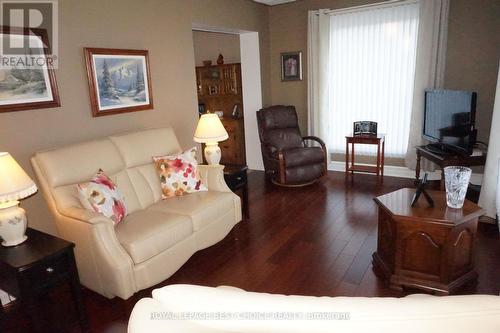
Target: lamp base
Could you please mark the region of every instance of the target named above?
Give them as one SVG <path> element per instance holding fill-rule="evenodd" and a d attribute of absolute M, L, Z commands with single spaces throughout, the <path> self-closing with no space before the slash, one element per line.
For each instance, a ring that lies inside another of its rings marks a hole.
<path fill-rule="evenodd" d="M 206 160 L 209 165 L 219 165 L 219 163 L 221 159 L 221 150 L 217 142 L 215 143 L 206 143 L 206 145 L 204 151 L 204 155 Z"/>
<path fill-rule="evenodd" d="M 3 239 L 2 246 L 8 247 L 9 246 L 15 246 L 20 244 L 27 240 L 25 233 L 27 226 L 27 221 L 25 211 L 24 209 L 18 206 L 20 202 L 14 201 L 4 205 L 0 207 L 0 237 Z"/>

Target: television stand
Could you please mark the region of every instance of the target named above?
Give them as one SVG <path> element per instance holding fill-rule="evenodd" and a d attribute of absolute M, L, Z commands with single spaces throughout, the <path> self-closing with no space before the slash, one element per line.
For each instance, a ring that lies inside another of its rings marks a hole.
<path fill-rule="evenodd" d="M 443 155 L 443 156 L 452 154 L 454 154 L 449 151 L 446 150 L 442 145 L 436 144 L 429 144 L 425 146 L 424 147 L 431 152 L 439 155 Z"/>
<path fill-rule="evenodd" d="M 437 154 L 444 155 L 457 155 L 465 157 L 468 157 L 469 155 L 465 150 L 455 149 L 450 146 L 444 144 L 436 143 L 432 143 L 425 146 L 428 150 Z"/>
<path fill-rule="evenodd" d="M 431 147 L 430 150 L 428 146 L 416 146 L 417 161 L 415 174 L 416 182 L 420 182 L 420 173 L 421 159 L 422 157 L 438 165 L 441 169 L 441 176 L 440 189 L 443 190 L 445 189 L 444 182 L 444 168 L 448 166 L 463 166 L 468 167 L 485 165 L 486 159 L 486 155 L 474 156 L 465 156 L 461 154 L 448 152 L 440 153 L 435 152 Z"/>

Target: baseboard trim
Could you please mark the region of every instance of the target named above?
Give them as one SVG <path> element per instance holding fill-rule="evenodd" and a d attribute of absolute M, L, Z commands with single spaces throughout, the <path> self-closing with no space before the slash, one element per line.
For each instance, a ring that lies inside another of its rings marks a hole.
<path fill-rule="evenodd" d="M 384 175 L 394 177 L 415 179 L 415 171 L 408 168 L 407 167 L 386 165 L 384 168 Z M 328 170 L 332 171 L 345 172 L 345 162 L 335 161 L 331 161 L 328 166 Z M 471 183 L 474 184 L 481 185 L 482 183 L 483 174 L 473 173 L 471 176 Z M 441 180 L 441 172 L 438 170 L 432 172 L 428 172 L 428 180 Z M 375 166 L 371 164 L 367 164 L 359 163 L 359 165 Z M 425 171 L 421 170 L 421 175 L 423 175 Z"/>

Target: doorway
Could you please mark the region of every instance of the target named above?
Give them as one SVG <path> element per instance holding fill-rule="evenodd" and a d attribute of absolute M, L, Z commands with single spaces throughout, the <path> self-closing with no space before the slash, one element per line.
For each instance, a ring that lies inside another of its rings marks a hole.
<path fill-rule="evenodd" d="M 228 91 L 236 88 L 225 82 L 220 88 L 208 81 L 206 85 L 201 87 L 205 95 L 201 98 L 199 81 L 197 82 L 200 111 L 209 104 L 216 107 L 210 112 L 222 111 L 222 117 L 233 123 L 233 126 L 241 126 L 243 147 L 244 160 L 251 170 L 263 170 L 263 165 L 258 134 L 256 112 L 262 108 L 260 57 L 258 32 L 246 31 L 193 24 L 193 41 L 199 44 L 194 46 L 197 71 L 197 79 L 202 75 L 220 75 L 228 77 L 240 75 L 241 106 L 238 110 L 237 99 L 228 98 L 228 101 L 219 103 L 206 103 L 208 96 L 217 96 L 217 89 Z M 211 68 L 216 66 L 219 53 L 223 55 L 225 65 L 218 70 L 211 71 L 204 67 Z M 214 42 L 201 50 L 199 46 L 215 38 L 219 43 Z M 225 146 L 229 149 L 234 149 L 228 144 L 221 144 L 223 158 Z M 211 60 L 212 64 L 205 67 L 202 60 Z M 229 64 L 239 60 L 239 66 L 231 66 Z M 230 67 L 224 73 L 223 67 Z M 218 48 L 222 51 L 217 52 Z M 212 89 L 211 95 L 209 89 Z"/>

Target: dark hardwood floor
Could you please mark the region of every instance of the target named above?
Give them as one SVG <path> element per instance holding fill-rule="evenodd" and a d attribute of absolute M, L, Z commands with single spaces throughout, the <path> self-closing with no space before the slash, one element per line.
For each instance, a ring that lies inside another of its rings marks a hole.
<path fill-rule="evenodd" d="M 304 188 L 280 188 L 265 182 L 262 172 L 251 172 L 249 176 L 250 219 L 240 222 L 223 241 L 194 255 L 177 273 L 156 287 L 177 283 L 197 284 L 209 286 L 229 285 L 252 291 L 289 294 L 327 296 L 401 296 L 418 291 L 406 290 L 402 293 L 388 289 L 374 274 L 371 267 L 371 256 L 376 247 L 377 227 L 376 206 L 372 199 L 377 196 L 404 187 L 413 187 L 413 181 L 409 179 L 385 177 L 383 184 L 378 183 L 375 176 L 359 174 L 346 183 L 343 173 L 330 172 L 328 176 L 318 183 Z M 482 293 L 498 295 L 500 287 L 500 242 L 497 226 L 481 224 L 477 236 L 476 267 L 480 277 L 477 285 L 467 286 L 461 293 Z M 85 290 L 85 299 L 93 332 L 125 332 L 131 306 L 140 298 L 150 296 L 152 288 L 136 294 L 128 303 L 117 299 L 109 300 L 89 290 Z M 59 321 L 56 331 L 79 332 L 69 306 L 70 302 L 69 292 L 63 289 L 47 296 L 47 307 L 45 311 Z M 66 320 L 61 320 L 60 313 L 65 313 Z"/>

